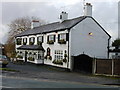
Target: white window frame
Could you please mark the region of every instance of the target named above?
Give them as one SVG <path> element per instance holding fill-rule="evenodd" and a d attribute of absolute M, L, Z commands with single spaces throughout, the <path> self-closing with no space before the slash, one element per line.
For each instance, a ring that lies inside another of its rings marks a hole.
<path fill-rule="evenodd" d="M 63 60 L 63 50 L 55 50 L 54 55 L 54 60 Z"/>
<path fill-rule="evenodd" d="M 54 35 L 49 35 L 49 41 L 54 41 Z"/>
<path fill-rule="evenodd" d="M 66 42 L 66 33 L 60 33 L 62 34 L 58 34 L 60 35 L 59 40 L 63 40 L 63 38 Z"/>
<path fill-rule="evenodd" d="M 38 55 L 37 59 L 39 60 L 43 60 L 44 58 L 44 52 L 42 51 L 38 51 Z"/>
<path fill-rule="evenodd" d="M 41 41 L 42 43 L 43 37 L 44 36 L 38 36 L 37 39 L 37 41 Z"/>

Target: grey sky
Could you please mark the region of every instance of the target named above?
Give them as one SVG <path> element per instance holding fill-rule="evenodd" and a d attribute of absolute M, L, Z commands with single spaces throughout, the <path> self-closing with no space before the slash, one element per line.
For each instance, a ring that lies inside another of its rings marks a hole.
<path fill-rule="evenodd" d="M 2 13 L 2 23 L 0 23 L 1 26 L 0 27 L 2 28 L 0 34 L 0 42 L 5 42 L 7 38 L 6 36 L 8 31 L 9 31 L 6 25 L 10 23 L 13 20 L 19 17 L 28 16 L 35 16 L 39 17 L 44 20 L 50 22 L 60 21 L 59 20 L 58 18 L 61 11 L 64 10 L 69 13 L 68 14 L 69 18 L 71 18 L 78 17 L 83 15 L 83 2 L 80 2 L 80 0 L 40 0 L 40 2 L 6 2 L 2 2 L 2 10 L 0 9 Z M 98 0 L 96 3 L 95 0 L 86 0 L 86 2 L 88 2 L 92 3 L 93 7 L 93 16 L 105 29 L 108 33 L 110 33 L 113 38 L 113 40 L 117 38 L 117 6 L 118 0 L 106 0 L 106 2 L 102 2 L 105 0 Z M 1 2 L 0 5 L 1 7 Z"/>

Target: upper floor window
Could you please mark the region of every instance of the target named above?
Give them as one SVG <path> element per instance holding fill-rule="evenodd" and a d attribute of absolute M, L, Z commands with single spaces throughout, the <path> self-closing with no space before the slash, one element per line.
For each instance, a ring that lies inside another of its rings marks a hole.
<path fill-rule="evenodd" d="M 29 43 L 30 45 L 34 45 L 35 41 L 35 37 L 31 37 L 30 39 L 29 37 Z"/>
<path fill-rule="evenodd" d="M 23 38 L 23 45 L 26 45 L 27 43 L 27 38 Z"/>
<path fill-rule="evenodd" d="M 55 35 L 49 35 L 47 38 L 47 43 L 50 44 L 54 44 L 55 40 Z"/>
<path fill-rule="evenodd" d="M 67 39 L 68 37 L 67 33 L 61 33 L 63 34 L 58 34 L 58 43 L 62 44 L 66 44 Z"/>
<path fill-rule="evenodd" d="M 16 44 L 19 45 L 23 44 L 22 43 L 22 38 L 17 38 L 16 40 Z"/>
<path fill-rule="evenodd" d="M 43 36 L 39 36 L 38 38 L 37 36 L 37 44 L 40 45 L 43 43 Z"/>

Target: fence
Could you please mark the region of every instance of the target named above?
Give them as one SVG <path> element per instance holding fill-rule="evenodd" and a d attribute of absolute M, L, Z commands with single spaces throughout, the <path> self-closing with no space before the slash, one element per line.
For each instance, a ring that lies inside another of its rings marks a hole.
<path fill-rule="evenodd" d="M 95 59 L 94 62 L 93 66 L 93 70 L 94 72 L 92 73 L 96 74 L 100 74 L 113 75 L 120 75 L 120 59 Z"/>

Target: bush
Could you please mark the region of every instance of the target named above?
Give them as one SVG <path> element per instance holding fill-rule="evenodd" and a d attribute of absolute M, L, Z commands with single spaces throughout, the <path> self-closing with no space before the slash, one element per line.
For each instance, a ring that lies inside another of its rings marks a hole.
<path fill-rule="evenodd" d="M 67 60 L 68 59 L 63 59 L 63 63 L 64 61 L 66 64 Z"/>
<path fill-rule="evenodd" d="M 63 61 L 61 60 L 54 60 L 52 63 L 60 65 L 63 65 Z"/>
<path fill-rule="evenodd" d="M 120 45 L 120 39 L 116 39 L 112 44 L 112 46 L 117 47 L 119 47 Z"/>
<path fill-rule="evenodd" d="M 57 42 L 60 44 L 66 44 L 66 41 L 63 39 L 62 39 Z"/>
<path fill-rule="evenodd" d="M 41 41 L 37 41 L 37 45 L 42 45 L 42 42 Z"/>
<path fill-rule="evenodd" d="M 28 57 L 28 58 L 29 61 L 33 61 L 36 60 L 32 57 Z"/>
<path fill-rule="evenodd" d="M 30 42 L 29 45 L 34 45 L 34 42 Z"/>
<path fill-rule="evenodd" d="M 23 59 L 23 56 L 19 55 L 18 54 L 17 58 Z"/>
<path fill-rule="evenodd" d="M 54 42 L 55 41 L 51 40 L 46 43 L 48 44 L 54 44 Z"/>

